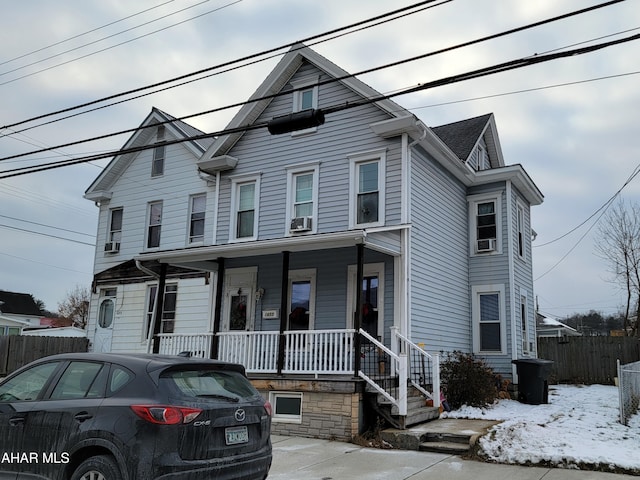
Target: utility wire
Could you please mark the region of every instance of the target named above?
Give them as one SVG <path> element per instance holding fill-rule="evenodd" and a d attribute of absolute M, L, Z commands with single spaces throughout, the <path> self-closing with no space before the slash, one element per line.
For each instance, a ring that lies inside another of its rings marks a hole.
<path fill-rule="evenodd" d="M 67 232 L 90 237 L 95 237 L 95 234 L 90 234 L 63 228 L 56 226 L 39 223 L 18 218 L 0 214 L 0 217 L 8 219 L 22 222 L 38 226 L 55 229 L 55 230 Z"/>
<path fill-rule="evenodd" d="M 5 255 L 5 256 L 34 263 L 46 266 L 63 270 L 82 274 L 92 276 L 91 272 L 84 272 L 67 268 L 49 264 L 47 263 L 36 261 L 32 259 L 9 254 L 4 252 L 0 252 L 0 255 Z"/>
<path fill-rule="evenodd" d="M 57 64 L 28 74 L 23 75 L 1 83 L 0 86 L 9 84 L 28 77 L 77 61 L 132 42 L 155 34 L 185 23 L 228 7 L 243 1 L 241 0 L 235 0 L 235 1 L 208 11 L 190 18 L 133 38 L 99 50 Z M 48 58 L 54 58 L 68 52 L 84 48 L 81 46 L 59 54 L 54 55 Z M 0 76 L 25 68 L 21 67 L 0 74 Z M 35 62 L 24 67 L 33 65 L 40 62 Z M 102 40 L 98 40 L 91 43 L 97 43 Z M 202 3 L 210 0 L 205 0 Z M 186 8 L 192 8 L 192 6 Z"/>
<path fill-rule="evenodd" d="M 374 21 L 416 8 L 420 6 L 436 2 L 436 0 L 425 0 L 415 4 L 389 12 L 342 27 L 308 37 L 304 39 L 266 50 L 262 52 L 256 53 L 230 61 L 193 72 L 156 83 L 115 94 L 95 100 L 56 111 L 29 118 L 0 128 L 0 130 L 13 127 L 44 118 L 67 112 L 99 103 L 123 96 L 132 94 L 178 81 L 238 63 L 256 58 L 289 48 L 291 48 L 299 44 L 308 42 L 352 28 L 358 27 Z M 626 0 L 613 0 L 607 3 L 617 3 Z"/>
<path fill-rule="evenodd" d="M 327 115 L 390 99 L 398 96 L 482 77 L 572 56 L 580 55 L 628 42 L 640 39 L 640 33 L 627 38 L 606 42 L 591 46 L 545 55 L 514 60 L 429 82 L 405 89 L 389 94 L 337 105 L 322 110 Z M 128 148 L 91 156 L 34 166 L 5 171 L 0 174 L 0 179 L 12 177 L 86 162 L 99 159 L 108 158 L 113 156 L 139 152 L 145 150 L 155 148 L 157 144 Z M 256 124 L 231 128 L 216 132 L 192 136 L 185 138 L 166 141 L 160 144 L 170 145 L 236 133 L 267 127 L 268 121 Z M 275 96 L 271 95 L 263 98 L 271 98 Z M 5 160 L 16 156 L 0 159 Z M 262 99 L 253 99 L 254 102 Z"/>
<path fill-rule="evenodd" d="M 484 37 L 406 59 L 367 69 L 359 72 L 325 80 L 317 83 L 318 87 L 366 74 L 419 60 L 467 46 L 508 35 L 562 19 L 588 12 L 623 0 L 613 0 L 602 4 L 579 10 Z M 490 72 L 490 69 L 502 68 L 506 71 L 517 67 L 519 63 L 524 62 L 523 67 L 527 64 L 541 63 L 540 59 L 553 59 L 567 56 L 576 55 L 630 40 L 621 39 L 599 44 L 594 46 L 571 50 L 566 53 L 559 53 L 534 56 L 520 59 L 467 73 L 462 75 L 470 75 L 485 71 Z M 157 123 L 156 125 L 171 123 L 209 114 L 258 102 L 277 98 L 291 93 L 291 91 L 283 91 L 276 93 L 221 107 Z M 141 127 L 138 127 L 60 145 L 52 148 L 61 148 L 138 131 Z M 419 85 L 410 89 L 405 89 L 398 93 L 385 96 L 372 100 L 363 100 L 367 103 L 370 103 L 395 96 L 425 89 L 424 85 Z M 425 84 L 437 86 L 472 78 L 474 77 L 463 78 L 459 80 L 450 80 L 459 76 L 455 76 Z M 12 159 L 44 152 L 50 149 L 42 149 L 1 158 L 0 161 Z M 3 128 L 9 128 L 17 125 L 14 124 Z M 330 109 L 324 111 L 331 113 Z"/>
<path fill-rule="evenodd" d="M 79 34 L 74 35 L 65 39 L 37 49 L 27 53 L 18 56 L 11 59 L 0 62 L 0 66 L 21 59 L 62 44 L 89 34 L 129 19 L 173 2 L 174 0 L 169 0 L 165 2 L 130 15 L 84 32 Z"/>
<path fill-rule="evenodd" d="M 95 243 L 90 243 L 72 239 L 67 238 L 45 233 L 40 232 L 2 224 L 0 224 L 0 228 L 10 229 L 30 233 L 52 238 L 63 240 L 79 244 L 95 247 Z"/>

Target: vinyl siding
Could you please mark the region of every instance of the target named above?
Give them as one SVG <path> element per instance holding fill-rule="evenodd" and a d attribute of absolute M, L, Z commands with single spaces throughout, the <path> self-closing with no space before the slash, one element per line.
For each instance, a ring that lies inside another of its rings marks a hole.
<path fill-rule="evenodd" d="M 469 300 L 467 212 L 465 187 L 424 154 L 414 152 L 412 156 L 411 249 L 411 325 L 413 341 L 425 343 L 428 351 L 451 350 L 457 349 L 467 351 L 471 348 L 470 304 Z"/>

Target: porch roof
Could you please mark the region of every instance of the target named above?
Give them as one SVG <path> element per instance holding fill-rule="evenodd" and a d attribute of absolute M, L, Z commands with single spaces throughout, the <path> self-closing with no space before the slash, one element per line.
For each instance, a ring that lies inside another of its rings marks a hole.
<path fill-rule="evenodd" d="M 399 235 L 393 235 L 408 226 L 399 226 L 390 229 L 356 230 L 281 238 L 217 245 L 143 253 L 133 259 L 139 261 L 154 261 L 190 268 L 213 271 L 217 270 L 217 263 L 213 262 L 218 258 L 236 258 L 278 254 L 284 251 L 299 252 L 341 248 L 362 244 L 371 249 L 393 256 L 399 256 L 401 252 Z"/>

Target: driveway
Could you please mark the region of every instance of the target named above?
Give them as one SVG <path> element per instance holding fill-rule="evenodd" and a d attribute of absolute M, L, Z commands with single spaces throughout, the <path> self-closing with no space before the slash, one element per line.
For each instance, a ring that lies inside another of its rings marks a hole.
<path fill-rule="evenodd" d="M 595 472 L 493 464 L 465 460 L 453 455 L 413 451 L 372 449 L 346 443 L 295 437 L 279 436 L 272 436 L 274 459 L 268 480 L 298 480 L 302 478 L 306 480 L 346 480 L 350 479 L 383 480 L 424 480 L 428 479 L 467 480 L 510 480 L 516 478 L 520 480 L 619 480 L 638 480 L 633 476 Z"/>

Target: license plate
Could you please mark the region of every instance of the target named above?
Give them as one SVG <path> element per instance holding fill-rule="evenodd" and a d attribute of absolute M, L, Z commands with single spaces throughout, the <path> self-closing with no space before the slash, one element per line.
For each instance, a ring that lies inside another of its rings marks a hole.
<path fill-rule="evenodd" d="M 229 427 L 225 429 L 226 445 L 233 445 L 245 443 L 249 442 L 248 431 L 247 426 L 241 426 L 237 427 Z"/>

